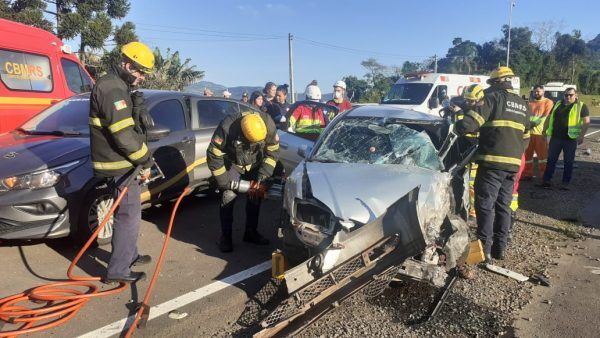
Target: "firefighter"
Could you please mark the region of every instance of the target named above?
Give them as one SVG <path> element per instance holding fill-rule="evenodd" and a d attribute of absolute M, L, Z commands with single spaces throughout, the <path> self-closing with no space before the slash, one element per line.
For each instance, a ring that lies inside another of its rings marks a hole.
<path fill-rule="evenodd" d="M 215 131 L 207 151 L 207 163 L 221 193 L 220 215 L 221 227 L 221 235 L 219 247 L 222 252 L 233 252 L 232 231 L 234 205 L 238 195 L 235 185 L 242 180 L 251 182 L 246 207 L 246 228 L 243 241 L 265 246 L 270 242 L 257 231 L 260 205 L 266 190 L 264 181 L 273 175 L 279 153 L 279 139 L 276 132 L 276 126 L 270 116 L 263 112 L 258 113 L 242 112 L 225 118 Z"/>
<path fill-rule="evenodd" d="M 526 131 L 530 127 L 529 122 L 530 111 L 526 102 L 519 96 L 511 92 L 512 86 L 513 71 L 507 67 L 499 67 L 492 72 L 488 81 L 490 87 L 484 91 L 485 96 L 481 105 L 467 111 L 463 119 L 456 122 L 455 129 L 459 134 L 480 131 L 479 146 L 475 159 L 479 166 L 477 170 L 475 182 L 475 208 L 477 216 L 477 236 L 483 242 L 486 261 L 490 262 L 494 259 L 504 260 L 508 235 L 511 222 L 511 211 L 510 206 L 516 175 L 521 165 L 525 144 L 524 136 Z"/>
<path fill-rule="evenodd" d="M 479 84 L 474 84 L 464 89 L 463 94 L 464 104 L 460 106 L 452 106 L 455 113 L 456 121 L 463 120 L 465 112 L 475 109 L 483 104 L 484 90 Z M 469 189 L 469 217 L 475 218 L 476 214 L 474 204 L 474 196 L 475 198 L 474 185 L 478 164 L 472 161 L 470 170 Z M 463 142 L 463 148 L 467 148 L 477 143 L 479 133 L 466 133 Z"/>
<path fill-rule="evenodd" d="M 139 85 L 154 68 L 154 56 L 149 47 L 139 42 L 131 42 L 121 47 L 121 61 L 113 66 L 107 74 L 98 80 L 90 95 L 90 130 L 91 154 L 94 176 L 107 180 L 109 186 L 113 188 L 115 197 L 124 189 L 130 175 L 139 175 L 133 170 L 141 165 L 140 180 L 130 180 L 127 185 L 128 191 L 114 215 L 112 246 L 112 251 L 105 280 L 107 283 L 116 282 L 132 283 L 145 278 L 145 272 L 131 272 L 130 266 L 150 263 L 151 257 L 147 255 L 139 255 L 137 249 L 137 241 L 141 217 L 140 184 L 149 179 L 151 167 L 153 163 L 151 155 L 146 143 L 144 119 L 143 97 L 141 92 L 130 93 L 132 88 Z"/>

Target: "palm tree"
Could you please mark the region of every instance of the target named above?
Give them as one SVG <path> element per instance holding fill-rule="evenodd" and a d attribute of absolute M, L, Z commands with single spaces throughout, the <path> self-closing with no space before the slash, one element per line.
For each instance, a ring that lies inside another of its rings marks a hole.
<path fill-rule="evenodd" d="M 165 57 L 157 47 L 154 51 L 155 61 L 155 72 L 144 82 L 144 87 L 152 89 L 178 90 L 181 91 L 186 86 L 194 82 L 198 81 L 204 77 L 204 71 L 196 70 L 196 65 L 190 65 L 191 60 L 189 57 L 182 62 L 178 51 L 172 54 L 170 49 L 167 48 Z"/>

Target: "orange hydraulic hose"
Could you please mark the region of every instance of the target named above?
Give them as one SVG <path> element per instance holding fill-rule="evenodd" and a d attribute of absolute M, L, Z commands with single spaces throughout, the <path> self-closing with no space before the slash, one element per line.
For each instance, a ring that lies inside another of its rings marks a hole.
<path fill-rule="evenodd" d="M 125 336 L 126 338 L 130 338 L 137 326 L 139 321 L 144 317 L 143 323 L 148 320 L 149 310 L 149 302 L 151 294 L 159 274 L 160 269 L 162 265 L 167 248 L 171 233 L 172 227 L 177 210 L 181 201 L 186 195 L 190 193 L 191 189 L 187 186 L 177 200 L 173 208 L 170 220 L 161 252 L 151 280 L 145 296 L 143 302 L 142 302 L 134 320 L 128 330 Z"/>
<path fill-rule="evenodd" d="M 18 329 L 6 331 L 0 331 L 0 338 L 11 337 L 43 331 L 61 325 L 74 317 L 91 298 L 110 295 L 121 292 L 127 288 L 127 284 L 121 282 L 117 287 L 101 292 L 93 282 L 101 281 L 101 277 L 73 276 L 73 269 L 114 213 L 129 189 L 125 186 L 109 211 L 87 242 L 80 250 L 67 270 L 68 281 L 50 283 L 36 287 L 27 291 L 0 299 L 0 322 L 12 324 L 22 324 Z M 127 332 L 128 338 L 132 334 L 142 314 L 142 310 L 147 307 L 151 292 L 159 273 L 170 235 L 176 211 L 182 198 L 191 192 L 188 186 L 180 196 L 174 207 L 163 247 L 148 290 L 136 319 Z M 22 302 L 37 303 L 44 303 L 43 305 L 35 308 L 17 305 Z"/>

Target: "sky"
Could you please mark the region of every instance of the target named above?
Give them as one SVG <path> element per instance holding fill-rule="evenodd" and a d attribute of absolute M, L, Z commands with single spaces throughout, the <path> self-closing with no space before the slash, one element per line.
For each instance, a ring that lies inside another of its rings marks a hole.
<path fill-rule="evenodd" d="M 183 57 L 192 59 L 192 63 L 205 72 L 205 80 L 231 87 L 242 85 L 263 86 L 268 80 L 280 84 L 289 82 L 288 53 L 288 33 L 294 34 L 293 51 L 296 91 L 300 92 L 314 78 L 325 92 L 337 80 L 348 75 L 362 76 L 367 72 L 359 63 L 373 56 L 382 64 L 401 66 L 404 61 L 420 61 L 432 55 L 444 56 L 451 44 L 452 38 L 459 37 L 479 43 L 502 37 L 501 26 L 508 23 L 509 11 L 509 0 L 463 0 L 445 1 L 441 0 L 411 1 L 397 0 L 341 1 L 225 0 L 212 1 L 196 0 L 131 0 L 131 9 L 125 20 L 134 22 L 141 41 L 164 50 L 168 48 L 179 51 Z M 516 0 L 512 18 L 512 25 L 534 27 L 542 22 L 554 22 L 562 32 L 570 32 L 574 29 L 581 30 L 583 39 L 590 40 L 600 33 L 598 18 L 600 11 L 600 0 Z"/>

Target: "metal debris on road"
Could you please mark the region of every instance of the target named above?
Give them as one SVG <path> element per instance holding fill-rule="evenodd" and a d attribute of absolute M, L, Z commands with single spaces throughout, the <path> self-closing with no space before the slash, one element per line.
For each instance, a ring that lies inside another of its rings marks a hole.
<path fill-rule="evenodd" d="M 179 320 L 186 318 L 188 315 L 188 313 L 186 312 L 181 312 L 177 310 L 172 310 L 174 311 L 169 312 L 168 316 L 170 319 Z"/>

